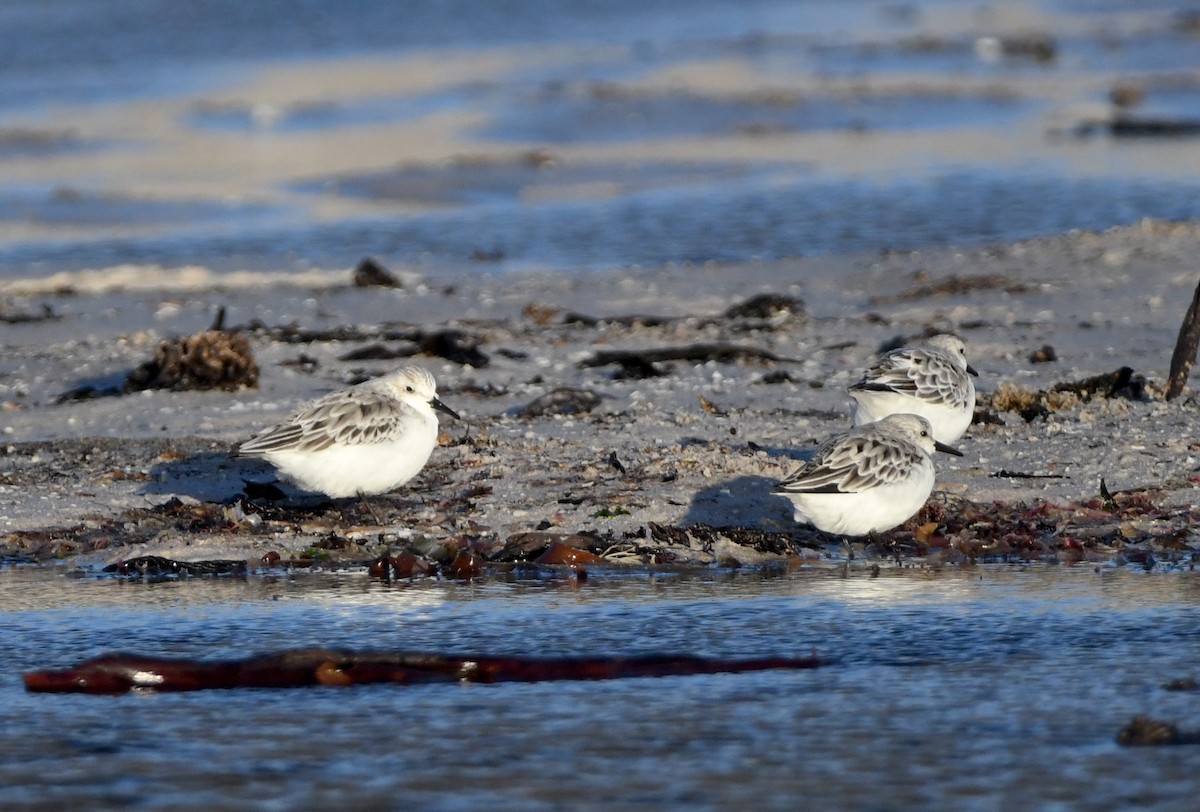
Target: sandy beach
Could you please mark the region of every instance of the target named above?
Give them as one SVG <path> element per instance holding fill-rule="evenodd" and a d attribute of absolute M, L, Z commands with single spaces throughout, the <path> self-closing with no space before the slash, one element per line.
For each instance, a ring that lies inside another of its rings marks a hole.
<path fill-rule="evenodd" d="M 1098 561 L 1169 541 L 1186 552 L 1196 505 L 1196 399 L 1189 394 L 1167 403 L 1162 396 L 1167 364 L 1193 287 L 1200 230 L 1195 224 L 1146 221 L 1135 226 L 978 248 L 590 274 L 420 275 L 399 269 L 401 288 L 353 287 L 351 269 L 293 281 L 211 277 L 199 272 L 163 286 L 166 275 L 78 274 L 4 285 L 8 311 L 33 319 L 10 325 L 3 388 L 2 549 L 15 559 L 101 565 L 146 554 L 182 559 L 258 559 L 264 554 L 358 562 L 405 548 L 435 560 L 466 546 L 503 561 L 535 554 L 556 538 L 626 563 L 755 564 L 770 560 L 837 560 L 846 553 L 834 539 L 793 523 L 788 502 L 768 492 L 825 437 L 849 425 L 846 389 L 883 346 L 937 329 L 965 337 L 987 419 L 961 439 L 962 459 L 939 456 L 934 504 L 947 515 L 923 513 L 885 549 L 858 549 L 863 559 L 939 563 L 995 554 L 1034 555 L 994 545 L 1001 529 L 938 526 L 932 548 L 913 539 L 922 524 L 982 507 L 1015 517 L 1040 504 L 1081 505 L 1099 500 L 1102 476 L 1110 492 L 1139 491 L 1154 508 L 1102 522 L 1066 511 L 1054 536 L 1078 535 Z M 335 504 L 290 490 L 284 501 L 248 497 L 245 482 L 271 482 L 271 467 L 230 457 L 231 447 L 317 395 L 412 361 L 436 374 L 441 397 L 464 415 L 462 422 L 444 420 L 440 447 L 417 480 L 381 502 L 387 518 L 380 527 L 353 501 Z M 223 306 L 226 327 L 247 336 L 260 369 L 258 388 L 235 391 L 150 391 L 73 400 L 61 396 L 80 387 L 113 388 L 164 340 L 204 330 Z M 1061 410 L 1031 418 L 988 407 L 999 389 L 1041 390 L 1121 369 L 1132 367 L 1134 387 L 1060 403 Z M 423 354 L 421 338 L 449 330 L 472 364 Z M 596 364 L 603 352 L 682 349 L 681 360 Z M 730 309 L 763 293 L 791 300 L 762 312 L 735 314 Z M 1033 557 L 1060 557 L 1064 550 L 1051 542 Z M 1048 346 L 1055 360 L 1035 363 L 1030 356 Z M 544 404 L 561 389 L 573 395 Z"/>

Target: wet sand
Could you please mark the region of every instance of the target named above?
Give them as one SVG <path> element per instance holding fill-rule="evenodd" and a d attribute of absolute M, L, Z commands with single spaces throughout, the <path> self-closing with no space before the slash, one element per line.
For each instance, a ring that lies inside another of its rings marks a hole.
<path fill-rule="evenodd" d="M 304 283 L 230 287 L 203 278 L 191 289 L 112 289 L 95 275 L 7 285 L 11 310 L 55 318 L 10 325 L 3 379 L 2 544 L 9 555 L 101 565 L 137 555 L 256 560 L 271 549 L 292 558 L 340 538 L 319 556 L 347 560 L 408 548 L 424 553 L 467 544 L 494 555 L 520 533 L 585 534 L 614 561 L 654 563 L 657 549 L 675 547 L 677 564 L 839 559 L 837 541 L 793 524 L 788 503 L 768 492 L 824 438 L 848 425 L 847 387 L 886 342 L 932 330 L 954 330 L 966 339 L 983 398 L 1005 385 L 1037 390 L 1131 366 L 1145 387 L 1073 404 L 1028 422 L 1015 412 L 999 412 L 1000 423 L 976 424 L 959 443 L 962 459 L 937 458 L 936 520 L 1000 501 L 1013 517 L 1041 503 L 1082 504 L 1099 499 L 1101 477 L 1110 491 L 1141 490 L 1155 510 L 1112 518 L 1104 530 L 1081 531 L 1103 561 L 1148 546 L 1165 561 L 1187 559 L 1196 504 L 1196 399 L 1189 394 L 1167 403 L 1161 394 L 1179 323 L 1196 282 L 1192 260 L 1200 243 L 1197 226 L 1147 221 L 1137 226 L 983 248 L 605 273 L 408 276 L 402 288 L 353 288 L 349 270 Z M 463 422 L 444 421 L 441 447 L 415 482 L 383 500 L 384 527 L 352 501 L 335 506 L 290 490 L 282 503 L 246 497 L 246 483 L 272 480 L 270 467 L 229 457 L 230 448 L 314 396 L 410 361 L 435 373 L 442 398 L 463 414 Z M 112 386 L 150 357 L 160 340 L 206 329 L 221 306 L 229 329 L 244 328 L 262 372 L 257 390 L 190 392 L 157 391 L 58 403 L 61 394 L 84 385 Z M 618 365 L 590 365 L 599 351 L 727 345 L 770 356 L 658 362 L 655 377 L 632 377 Z M 479 351 L 475 366 L 417 354 L 410 359 L 344 360 L 356 352 L 415 352 L 415 342 L 379 336 L 448 330 Z M 896 537 L 906 556 L 933 564 L 978 555 L 990 531 L 965 529 L 934 548 L 913 544 L 916 521 Z M 595 394 L 579 413 L 526 415 L 521 409 L 560 387 Z M 763 292 L 790 296 L 804 303 L 776 313 L 731 317 L 728 308 Z M 742 528 L 683 541 L 659 529 L 697 526 Z M 356 328 L 354 339 L 294 342 L 295 332 L 341 330 Z M 1048 344 L 1058 360 L 1034 364 L 1030 355 Z M 1058 535 L 1089 523 L 1068 513 Z M 889 553 L 869 547 L 859 557 L 887 561 Z M 1161 545 L 1182 541 L 1172 558 Z"/>

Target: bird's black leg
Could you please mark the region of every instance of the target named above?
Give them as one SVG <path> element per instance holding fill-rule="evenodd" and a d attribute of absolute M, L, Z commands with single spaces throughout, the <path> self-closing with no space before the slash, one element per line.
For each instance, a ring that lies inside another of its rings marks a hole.
<path fill-rule="evenodd" d="M 375 520 L 376 524 L 382 526 L 384 523 L 376 511 L 374 507 L 363 492 L 359 490 L 358 495 L 361 502 Z"/>

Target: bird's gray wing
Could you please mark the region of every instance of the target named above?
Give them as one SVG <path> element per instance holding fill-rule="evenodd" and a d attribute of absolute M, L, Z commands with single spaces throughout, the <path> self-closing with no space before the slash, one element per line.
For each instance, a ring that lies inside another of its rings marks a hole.
<path fill-rule="evenodd" d="M 399 432 L 406 418 L 414 414 L 412 408 L 395 399 L 370 389 L 353 388 L 327 395 L 305 406 L 287 420 L 257 435 L 239 448 L 239 454 L 250 456 L 285 450 L 304 451 L 319 451 L 334 445 L 367 445 L 382 442 Z"/>
<path fill-rule="evenodd" d="M 851 391 L 888 391 L 908 395 L 930 403 L 964 405 L 967 400 L 965 374 L 953 362 L 938 353 L 918 348 L 904 348 L 887 353 L 868 369 L 861 380 L 850 387 Z"/>
<path fill-rule="evenodd" d="M 833 438 L 820 446 L 811 460 L 781 483 L 776 489 L 776 493 L 852 493 L 904 480 L 908 476 L 914 465 L 920 462 L 920 449 L 866 433 L 843 435 Z"/>

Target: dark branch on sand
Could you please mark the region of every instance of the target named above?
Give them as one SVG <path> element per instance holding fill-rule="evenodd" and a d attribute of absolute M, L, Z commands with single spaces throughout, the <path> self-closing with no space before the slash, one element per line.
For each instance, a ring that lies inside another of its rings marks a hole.
<path fill-rule="evenodd" d="M 1192 301 L 1181 325 L 1176 344 L 1170 363 L 1168 386 L 1165 395 L 1166 399 L 1170 400 L 1181 394 L 1185 386 L 1190 372 L 1197 358 L 1197 351 L 1200 346 L 1200 283 L 1198 283 Z"/>
<path fill-rule="evenodd" d="M 187 691 L 210 689 L 253 688 L 336 687 L 379 683 L 408 684 L 471 682 L 488 683 L 563 680 L 597 680 L 743 672 L 779 669 L 812 669 L 828 663 L 818 657 L 796 658 L 775 657 L 746 660 L 719 660 L 680 655 L 625 657 L 550 658 L 459 656 L 414 652 L 360 652 L 326 649 L 299 649 L 235 660 L 202 662 L 194 660 L 156 658 L 122 653 L 100 656 L 63 671 L 36 671 L 23 675 L 28 692 L 112 694 L 134 690 Z"/>
<path fill-rule="evenodd" d="M 775 362 L 792 362 L 796 360 L 779 356 L 772 352 L 760 348 L 721 343 L 699 343 L 689 345 L 638 350 L 611 350 L 599 351 L 591 357 L 580 362 L 580 367 L 593 367 L 617 364 L 625 368 L 644 368 L 657 362 L 671 361 L 718 362 L 732 362 L 749 360 Z"/>

